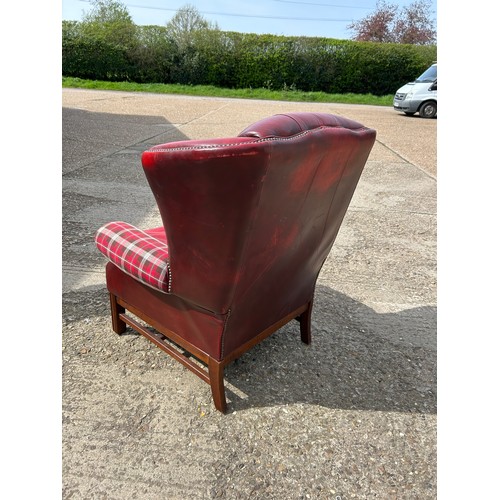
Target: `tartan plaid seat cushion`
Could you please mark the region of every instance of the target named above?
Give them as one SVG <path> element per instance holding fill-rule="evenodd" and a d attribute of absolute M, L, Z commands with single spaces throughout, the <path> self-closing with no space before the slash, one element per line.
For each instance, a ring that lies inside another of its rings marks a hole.
<path fill-rule="evenodd" d="M 141 282 L 165 293 L 169 292 L 170 271 L 169 266 L 169 252 L 168 245 L 163 228 L 157 228 L 144 231 L 130 224 L 120 221 L 107 223 L 96 232 L 95 241 L 98 249 L 114 264 L 126 273 Z"/>

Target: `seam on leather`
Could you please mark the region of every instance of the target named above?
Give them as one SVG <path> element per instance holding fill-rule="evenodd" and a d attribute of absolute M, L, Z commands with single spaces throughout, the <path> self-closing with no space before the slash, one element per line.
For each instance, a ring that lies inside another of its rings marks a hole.
<path fill-rule="evenodd" d="M 370 130 L 365 126 L 355 129 L 347 128 L 340 125 L 324 125 L 322 126 L 304 131 L 289 137 L 278 137 L 276 136 L 260 138 L 253 141 L 222 144 L 204 144 L 180 147 L 174 147 L 170 148 L 168 147 L 156 149 L 149 149 L 145 152 L 152 152 L 150 153 L 161 152 L 177 151 L 200 150 L 207 149 L 207 150 L 225 147 L 229 147 L 244 146 L 266 142 L 291 141 L 319 130 L 335 128 L 339 128 L 353 132 L 357 132 L 365 130 Z"/>
<path fill-rule="evenodd" d="M 221 359 L 224 359 L 225 353 L 224 354 L 225 346 L 225 337 L 227 324 L 229 319 L 231 315 L 231 309 L 228 309 L 224 322 L 224 325 L 221 340 Z"/>
<path fill-rule="evenodd" d="M 293 136 L 287 137 L 271 137 L 261 138 L 257 140 L 253 141 L 235 143 L 219 144 L 204 144 L 190 146 L 155 149 L 150 149 L 146 152 L 158 152 L 175 151 L 190 150 L 211 149 L 215 149 L 223 147 L 229 147 L 244 146 L 252 144 L 256 144 L 264 142 L 279 141 L 289 141 L 307 134 L 313 130 L 309 130 L 300 133 Z"/>

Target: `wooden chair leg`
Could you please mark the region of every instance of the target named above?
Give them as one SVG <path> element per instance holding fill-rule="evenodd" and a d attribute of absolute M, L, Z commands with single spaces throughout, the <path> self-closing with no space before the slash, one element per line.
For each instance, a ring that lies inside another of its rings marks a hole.
<path fill-rule="evenodd" d="M 112 327 L 114 332 L 118 334 L 124 333 L 126 329 L 126 324 L 119 316 L 120 314 L 125 312 L 125 308 L 120 305 L 116 300 L 116 296 L 110 293 L 111 316 L 112 320 Z"/>
<path fill-rule="evenodd" d="M 309 304 L 307 309 L 301 314 L 299 318 L 300 324 L 301 339 L 303 343 L 307 344 L 311 344 L 311 327 L 312 305 L 312 300 Z"/>
<path fill-rule="evenodd" d="M 214 404 L 217 410 L 221 411 L 222 413 L 226 413 L 227 408 L 224 385 L 224 367 L 222 363 L 217 361 L 213 358 L 209 358 L 208 368 L 209 374 L 210 383 Z"/>

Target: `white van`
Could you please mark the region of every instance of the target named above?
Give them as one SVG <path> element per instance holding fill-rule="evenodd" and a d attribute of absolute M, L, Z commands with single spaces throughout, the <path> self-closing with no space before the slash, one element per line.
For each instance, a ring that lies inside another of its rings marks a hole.
<path fill-rule="evenodd" d="M 437 114 L 437 63 L 431 65 L 428 69 L 413 82 L 409 82 L 398 90 L 394 97 L 393 106 L 395 110 L 403 112 L 407 115 L 411 116 L 418 112 L 421 117 L 428 118 L 434 118 Z"/>

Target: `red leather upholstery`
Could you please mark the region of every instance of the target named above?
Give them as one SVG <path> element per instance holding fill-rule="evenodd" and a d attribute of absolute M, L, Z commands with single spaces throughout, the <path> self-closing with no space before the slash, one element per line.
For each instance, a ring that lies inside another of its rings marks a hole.
<path fill-rule="evenodd" d="M 112 264 L 107 265 L 107 284 L 110 291 L 216 360 L 222 360 L 258 334 L 312 299 L 317 277 L 335 239 L 375 139 L 375 131 L 346 118 L 322 113 L 294 113 L 266 118 L 246 128 L 238 137 L 176 142 L 155 146 L 142 154 L 142 165 L 157 202 L 168 242 L 170 278 L 170 294 L 164 294 L 135 281 Z"/>
<path fill-rule="evenodd" d="M 360 124 L 354 121 L 344 117 L 323 113 L 296 113 L 292 114 L 279 114 L 259 121 L 249 126 L 239 134 L 239 137 L 256 137 L 260 138 L 279 137 L 289 137 L 305 131 L 325 126 L 332 127 L 342 127 L 353 130 L 365 128 Z"/>
<path fill-rule="evenodd" d="M 223 355 L 250 337 L 255 330 L 273 322 L 288 309 L 292 310 L 312 294 L 318 273 L 330 250 L 374 141 L 375 132 L 351 120 L 331 115 L 312 113 L 298 113 L 291 115 L 279 115 L 260 121 L 244 130 L 238 138 L 162 144 L 143 153 L 144 170 L 159 207 L 169 243 L 171 263 L 171 293 L 199 307 L 220 315 L 231 313 L 226 326 Z"/>

